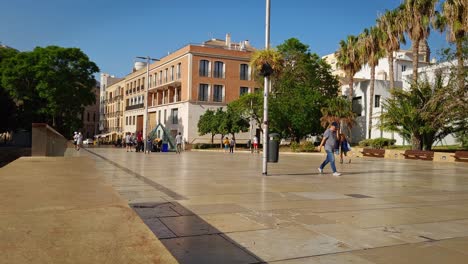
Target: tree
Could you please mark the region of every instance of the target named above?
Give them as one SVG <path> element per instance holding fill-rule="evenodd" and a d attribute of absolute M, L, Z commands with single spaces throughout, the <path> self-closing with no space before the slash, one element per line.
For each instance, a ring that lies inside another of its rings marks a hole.
<path fill-rule="evenodd" d="M 353 111 L 351 105 L 348 100 L 347 100 L 342 97 L 336 97 L 330 99 L 326 101 L 326 106 L 321 109 L 322 117 L 320 118 L 321 126 L 325 128 L 329 126 L 333 122 L 339 122 L 342 128 L 344 123 L 350 130 L 354 126 L 356 114 Z"/>
<path fill-rule="evenodd" d="M 200 136 L 206 135 L 207 134 L 211 134 L 211 142 L 213 145 L 214 141 L 214 136 L 219 133 L 218 124 L 216 120 L 215 112 L 212 110 L 208 109 L 203 115 L 201 115 L 197 125 L 198 127 L 198 132 Z"/>
<path fill-rule="evenodd" d="M 19 107 L 23 127 L 29 129 L 31 122 L 44 122 L 54 126 L 60 133 L 69 134 L 83 126 L 80 118 L 85 106 L 90 105 L 95 102 L 95 96 L 93 90 L 97 86 L 93 74 L 100 70 L 79 48 L 65 48 L 54 46 L 44 48 L 38 47 L 30 52 L 22 52 L 2 62 L 2 84 Z"/>
<path fill-rule="evenodd" d="M 1 76 L 3 71 L 2 68 L 2 61 L 15 56 L 18 52 L 17 50 L 10 48 L 0 46 L 0 116 L 2 116 L 2 122 L 0 122 L 0 133 L 15 130 L 17 126 L 17 109 L 15 101 L 11 98 L 8 92 L 2 87 L 1 82 Z"/>
<path fill-rule="evenodd" d="M 339 44 L 340 46 L 339 50 L 335 53 L 337 60 L 337 66 L 342 69 L 345 73 L 348 79 L 349 87 L 350 91 L 348 97 L 351 102 L 353 97 L 353 92 L 354 76 L 362 67 L 359 50 L 358 43 L 358 37 L 350 35 L 345 40 L 341 40 Z"/>
<path fill-rule="evenodd" d="M 406 0 L 400 7 L 403 13 L 402 18 L 406 32 L 411 40 L 412 44 L 413 64 L 413 82 L 415 85 L 418 81 L 419 48 L 421 41 L 426 41 L 430 33 L 430 22 L 435 13 L 435 6 L 438 0 Z"/>
<path fill-rule="evenodd" d="M 459 89 L 463 89 L 465 86 L 465 71 L 463 47 L 463 42 L 467 39 L 468 29 L 468 2 L 459 0 L 446 0 L 442 5 L 442 13 L 436 13 L 436 18 L 433 26 L 441 32 L 447 31 L 446 37 L 449 42 L 456 44 L 457 72 L 458 85 Z"/>
<path fill-rule="evenodd" d="M 367 63 L 370 67 L 371 70 L 370 75 L 370 96 L 368 112 L 369 123 L 368 128 L 368 137 L 370 140 L 372 131 L 373 121 L 373 112 L 375 81 L 375 69 L 379 62 L 379 59 L 384 56 L 384 51 L 382 48 L 383 35 L 381 30 L 377 27 L 372 27 L 369 29 L 365 29 L 363 33 L 360 35 L 361 49 L 361 58 L 363 63 Z"/>
<path fill-rule="evenodd" d="M 275 84 L 274 92 L 270 101 L 271 125 L 273 131 L 279 132 L 286 137 L 292 137 L 297 143 L 300 139 L 308 134 L 321 132 L 320 121 L 320 108 L 325 104 L 326 98 L 337 95 L 339 82 L 331 73 L 331 67 L 316 54 L 311 54 L 307 45 L 301 43 L 299 40 L 293 38 L 287 40 L 282 44 L 278 46 L 278 50 L 285 60 L 281 74 L 273 77 L 273 81 Z"/>
<path fill-rule="evenodd" d="M 238 100 L 232 101 L 229 105 L 233 110 L 239 113 L 246 118 L 254 120 L 261 131 L 262 127 L 261 127 L 263 116 L 263 94 L 260 92 L 253 92 L 255 93 L 250 93 L 242 95 Z"/>
<path fill-rule="evenodd" d="M 400 43 L 406 44 L 406 41 L 404 37 L 404 29 L 401 17 L 402 12 L 399 7 L 398 9 L 392 10 L 391 11 L 387 10 L 383 15 L 378 18 L 377 23 L 382 32 L 382 41 L 383 47 L 386 51 L 388 61 L 389 65 L 389 74 L 390 88 L 392 91 L 395 87 L 394 80 L 394 59 L 393 52 L 400 50 Z"/>
<path fill-rule="evenodd" d="M 442 139 L 449 134 L 461 131 L 466 131 L 468 128 L 468 111 L 466 99 L 463 99 L 465 104 L 461 105 L 457 104 L 458 89 L 454 89 L 455 82 L 449 80 L 448 85 L 444 85 L 444 81 L 441 74 L 437 73 L 435 82 L 432 84 L 426 80 L 416 84 L 408 92 L 401 89 L 396 89 L 392 91 L 393 97 L 386 100 L 383 104 L 386 112 L 382 113 L 380 126 L 385 130 L 397 132 L 412 143 L 412 148 L 416 150 L 430 150 L 434 142 Z"/>
<path fill-rule="evenodd" d="M 219 132 L 223 135 L 231 134 L 235 140 L 235 134 L 240 132 L 244 132 L 248 131 L 249 127 L 249 123 L 247 119 L 243 116 L 242 112 L 237 111 L 228 104 L 226 112 L 219 117 L 223 117 L 218 119 L 219 125 Z"/>

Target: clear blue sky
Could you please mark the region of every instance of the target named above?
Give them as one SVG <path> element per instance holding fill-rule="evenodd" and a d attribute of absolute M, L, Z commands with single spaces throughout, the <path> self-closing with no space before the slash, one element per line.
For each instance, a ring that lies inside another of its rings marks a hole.
<path fill-rule="evenodd" d="M 138 1 L 118 0 L 0 0 L 0 42 L 23 51 L 30 50 L 37 46 L 55 45 L 81 48 L 100 67 L 101 71 L 119 76 L 123 76 L 130 72 L 135 56 L 144 56 L 161 57 L 189 43 L 200 43 L 213 37 L 224 39 L 226 33 L 231 33 L 233 41 L 248 40 L 257 48 L 264 48 L 265 16 L 265 0 L 237 0 L 233 1 L 219 0 L 144 0 Z M 274 46 L 293 36 L 310 46 L 310 50 L 322 56 L 335 51 L 338 46 L 338 42 L 349 34 L 359 34 L 364 28 L 375 24 L 375 18 L 387 9 L 392 9 L 399 5 L 402 0 L 364 0 L 358 1 L 344 0 L 317 1 L 313 0 L 271 0 L 271 44 Z M 448 46 L 443 35 L 437 32 L 432 32 L 429 43 L 434 57 L 440 48 Z"/>

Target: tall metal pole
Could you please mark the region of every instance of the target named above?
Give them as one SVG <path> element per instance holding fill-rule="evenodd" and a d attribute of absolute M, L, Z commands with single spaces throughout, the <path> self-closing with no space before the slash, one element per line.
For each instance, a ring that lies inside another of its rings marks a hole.
<path fill-rule="evenodd" d="M 269 82 L 269 77 L 265 75 L 264 80 L 264 104 L 263 119 L 264 119 L 263 123 L 264 127 L 263 140 L 263 169 L 262 174 L 266 176 L 267 174 L 267 168 L 268 146 L 268 141 L 269 133 L 268 126 L 269 128 L 268 119 L 268 104 Z M 266 0 L 266 14 L 265 37 L 265 49 L 270 49 L 270 0 Z"/>
<path fill-rule="evenodd" d="M 147 56 L 147 68 L 146 77 L 147 83 L 145 93 L 145 108 L 144 127 L 143 138 L 145 139 L 144 142 L 144 153 L 146 154 L 148 148 L 147 144 L 148 138 L 148 115 L 149 89 L 150 83 L 149 76 L 149 72 L 150 58 L 151 57 Z"/>

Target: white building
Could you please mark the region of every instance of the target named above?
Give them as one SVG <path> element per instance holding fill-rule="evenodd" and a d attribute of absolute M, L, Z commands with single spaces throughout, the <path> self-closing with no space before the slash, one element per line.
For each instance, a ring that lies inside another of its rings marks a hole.
<path fill-rule="evenodd" d="M 106 88 L 119 81 L 123 79 L 124 78 L 116 78 L 115 76 L 107 74 L 108 73 L 101 73 L 100 80 L 100 93 L 99 100 L 100 98 L 99 118 L 99 130 L 101 133 L 106 131 L 105 121 L 106 121 L 105 115 L 106 97 Z"/>

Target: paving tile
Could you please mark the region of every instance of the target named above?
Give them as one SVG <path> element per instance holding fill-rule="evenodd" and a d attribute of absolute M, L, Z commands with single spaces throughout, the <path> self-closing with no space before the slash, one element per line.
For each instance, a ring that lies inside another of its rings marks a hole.
<path fill-rule="evenodd" d="M 192 264 L 190 263 L 199 264 L 217 264 L 221 263 L 225 264 L 250 263 L 256 263 L 261 261 L 224 238 L 218 235 L 202 235 L 204 236 L 185 237 L 161 240 L 162 242 L 173 255 L 179 263 Z"/>
<path fill-rule="evenodd" d="M 375 264 L 375 263 L 350 253 L 336 253 L 338 254 L 333 254 L 321 256 L 311 257 L 287 260 L 269 262 L 272 264 Z"/>
<path fill-rule="evenodd" d="M 304 197 L 310 199 L 318 200 L 337 199 L 345 199 L 352 198 L 343 194 L 331 192 L 294 192 L 290 194 L 292 194 Z"/>
<path fill-rule="evenodd" d="M 235 204 L 204 204 L 202 205 L 192 205 L 186 206 L 187 209 L 194 213 L 199 215 L 208 214 L 230 213 L 240 212 L 247 211 L 247 209 L 239 205 Z M 181 204 L 183 205 L 182 201 Z"/>
<path fill-rule="evenodd" d="M 158 219 L 156 218 L 146 218 L 148 219 L 143 219 L 144 222 L 148 227 L 156 236 L 159 239 L 173 238 L 177 237 L 171 230 Z"/>
<path fill-rule="evenodd" d="M 468 236 L 468 225 L 459 222 L 453 221 L 449 221 L 445 222 L 425 223 L 420 224 L 404 225 L 392 226 L 393 233 L 394 232 L 428 238 L 436 240 L 451 238 Z"/>
<path fill-rule="evenodd" d="M 152 218 L 165 217 L 176 216 L 180 216 L 177 212 L 172 209 L 172 204 L 168 202 L 164 203 L 141 203 L 131 204 L 131 206 L 139 216 L 143 219 Z"/>
<path fill-rule="evenodd" d="M 232 213 L 230 214 L 211 214 L 200 216 L 202 219 L 218 230 L 224 233 L 232 232 L 247 231 L 266 229 L 270 227 L 257 222 L 247 217 L 241 215 L 237 213 Z"/>
<path fill-rule="evenodd" d="M 309 256 L 348 251 L 352 249 L 350 246 L 331 237 L 327 236 L 299 227 L 287 227 L 285 228 L 273 229 L 254 231 L 232 233 L 224 235 L 241 245 L 265 261 L 270 261 Z"/>
<path fill-rule="evenodd" d="M 184 216 L 172 217 L 160 218 L 161 221 L 174 233 L 178 236 L 191 236 L 209 234 L 214 234 L 221 233 L 221 231 L 212 226 L 208 223 L 198 216 L 193 215 L 191 216 Z"/>
<path fill-rule="evenodd" d="M 449 263 L 452 264 L 463 264 L 467 263 L 467 255 L 460 253 L 456 251 L 437 246 L 433 243 L 424 242 L 424 243 L 402 245 L 380 248 L 368 249 L 370 250 L 356 251 L 352 252 L 352 254 L 373 262 L 376 264 L 412 264 L 416 263 L 433 264 Z"/>
<path fill-rule="evenodd" d="M 456 251 L 463 254 L 468 255 L 468 237 L 466 236 L 464 237 L 450 239 L 446 239 L 441 241 L 434 242 L 433 244 L 437 246 Z"/>

